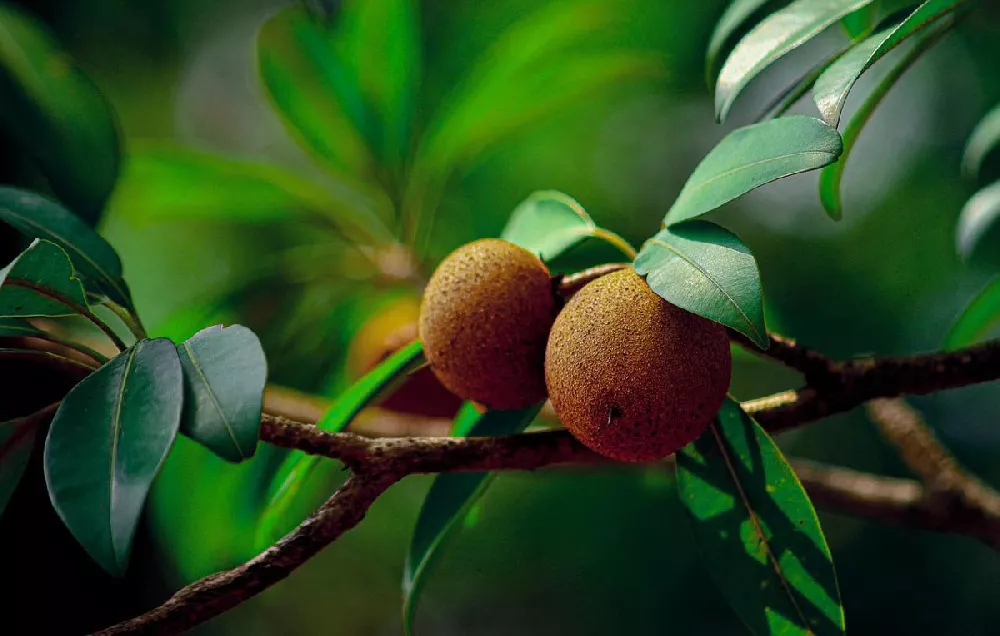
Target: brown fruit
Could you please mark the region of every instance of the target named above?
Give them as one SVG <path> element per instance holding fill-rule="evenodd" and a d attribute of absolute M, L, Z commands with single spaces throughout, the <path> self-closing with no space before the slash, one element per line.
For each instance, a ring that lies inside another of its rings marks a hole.
<path fill-rule="evenodd" d="M 586 446 L 610 458 L 627 461 L 649 461 L 665 457 L 699 436 L 720 408 L 728 388 L 731 370 L 731 355 L 726 330 L 720 325 L 672 305 L 654 293 L 642 277 L 629 268 L 599 278 L 585 286 L 567 304 L 553 325 L 546 353 L 545 370 L 548 390 L 554 409 L 567 429 Z"/>
<path fill-rule="evenodd" d="M 457 395 L 495 409 L 520 409 L 545 399 L 544 360 L 548 334 L 559 308 L 548 270 L 539 258 L 520 247 L 503 240 L 483 239 L 463 246 L 445 258 L 434 273 L 425 291 L 420 313 L 419 332 L 430 367 L 444 386 Z"/>

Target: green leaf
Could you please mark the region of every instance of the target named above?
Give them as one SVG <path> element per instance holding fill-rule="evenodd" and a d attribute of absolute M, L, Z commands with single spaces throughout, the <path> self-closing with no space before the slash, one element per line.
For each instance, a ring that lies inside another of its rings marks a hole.
<path fill-rule="evenodd" d="M 970 198 L 963 208 L 959 217 L 956 240 L 957 250 L 959 254 L 965 258 L 970 258 L 993 228 L 1000 224 L 1000 180 L 982 189 Z"/>
<path fill-rule="evenodd" d="M 0 337 L 31 337 L 45 334 L 27 321 L 19 318 L 0 318 Z"/>
<path fill-rule="evenodd" d="M 83 380 L 69 392 L 53 419 L 45 444 L 44 459 L 45 477 L 51 501 L 57 513 L 83 548 L 109 573 L 120 576 L 125 572 L 136 527 L 150 486 L 172 445 L 179 428 L 183 398 L 182 370 L 175 346 L 165 338 L 141 341 Z"/>
<path fill-rule="evenodd" d="M 734 0 L 729 5 L 717 23 L 710 40 L 706 57 L 706 73 L 710 82 L 714 80 L 720 57 L 727 42 L 759 11 L 771 0 Z"/>
<path fill-rule="evenodd" d="M 982 340 L 994 329 L 1000 326 L 1000 277 L 996 277 L 978 293 L 963 311 L 949 331 L 945 343 L 946 349 L 956 349 L 971 345 Z"/>
<path fill-rule="evenodd" d="M 200 331 L 177 347 L 184 374 L 184 407 L 180 431 L 227 461 L 239 462 L 254 456 L 259 436 L 260 421 L 267 371 L 266 359 L 259 341 L 252 331 L 240 325 L 225 327 L 218 325 Z"/>
<path fill-rule="evenodd" d="M 911 37 L 917 34 L 936 20 L 958 9 L 967 0 L 927 0 L 911 13 L 899 24 L 876 33 L 859 44 L 836 62 L 819 77 L 813 90 L 813 98 L 824 120 L 832 126 L 837 126 L 840 120 L 842 110 L 849 94 L 859 77 L 886 54 Z"/>
<path fill-rule="evenodd" d="M 65 250 L 88 290 L 107 297 L 118 304 L 131 310 L 132 304 L 128 288 L 122 277 L 122 264 L 114 248 L 77 217 L 58 204 L 31 192 L 14 188 L 0 187 L 0 220 L 7 223 L 29 238 L 38 238 L 50 241 Z"/>
<path fill-rule="evenodd" d="M 769 339 L 766 331 L 759 271 L 755 260 L 749 249 L 736 235 L 712 223 L 701 221 L 693 221 L 663 229 L 645 243 L 634 264 L 637 273 L 644 276 L 651 289 L 667 301 L 683 309 L 722 324 L 744 334 L 762 349 L 769 347 Z"/>
<path fill-rule="evenodd" d="M 111 107 L 95 86 L 42 25 L 9 4 L 0 5 L 0 127 L 35 159 L 56 195 L 91 225 L 95 224 L 115 184 L 119 166 L 119 136 Z"/>
<path fill-rule="evenodd" d="M 64 316 L 86 311 L 87 303 L 84 288 L 75 273 L 67 255 L 58 245 L 37 238 L 31 245 L 0 272 L 0 318 L 55 316 Z"/>
<path fill-rule="evenodd" d="M 422 344 L 417 340 L 394 353 L 341 394 L 315 425 L 319 428 L 329 432 L 339 432 L 344 430 L 365 406 L 373 403 L 392 388 L 394 383 L 424 362 Z M 271 481 L 271 488 L 257 528 L 257 545 L 264 549 L 285 533 L 289 525 L 288 517 L 295 508 L 295 502 L 304 492 L 305 484 L 322 459 L 316 456 L 297 453 L 288 456 L 275 473 Z"/>
<path fill-rule="evenodd" d="M 35 415 L 23 417 L 0 423 L 0 515 L 1 515 L 20 481 L 29 462 L 39 424 Z"/>
<path fill-rule="evenodd" d="M 842 18 L 868 5 L 873 0 L 797 0 L 788 6 L 773 13 L 753 28 L 737 45 L 724 64 L 716 84 L 715 104 L 717 120 L 724 121 L 736 98 L 749 82 L 774 62 L 811 39 Z"/>
<path fill-rule="evenodd" d="M 833 220 L 840 220 L 844 214 L 841 196 L 841 183 L 848 159 L 861 133 L 879 105 L 891 89 L 907 70 L 920 58 L 923 53 L 935 44 L 945 35 L 954 23 L 946 17 L 938 26 L 917 36 L 913 47 L 894 61 L 894 65 L 876 87 L 866 98 L 844 130 L 843 137 L 843 150 L 839 161 L 823 169 L 820 175 L 819 189 L 820 199 L 825 211 Z"/>
<path fill-rule="evenodd" d="M 753 634 L 844 634 L 844 616 L 832 558 L 814 509 L 800 482 L 774 442 L 732 399 L 727 399 L 715 421 L 701 437 L 677 453 L 677 482 L 681 500 L 686 509 L 703 563 L 730 604 Z"/>
<path fill-rule="evenodd" d="M 441 550 L 446 540 L 461 526 L 460 522 L 482 496 L 495 475 L 491 473 L 452 473 L 437 475 L 425 499 L 419 515 L 406 559 L 402 584 L 404 597 L 403 620 L 404 633 L 408 635 L 412 633 L 419 598 L 432 565 L 441 555 Z M 456 416 L 452 434 L 473 437 L 486 437 L 520 433 L 532 422 L 541 408 L 541 404 L 515 411 L 487 411 L 481 414 L 468 402 Z"/>
<path fill-rule="evenodd" d="M 549 262 L 591 237 L 600 238 L 615 246 L 630 258 L 634 258 L 635 250 L 623 239 L 612 232 L 598 227 L 579 203 L 565 194 L 555 191 L 541 191 L 532 194 L 514 210 L 501 237 L 534 253 L 544 261 Z"/>
<path fill-rule="evenodd" d="M 879 0 L 875 1 L 859 10 L 852 13 L 841 19 L 840 24 L 845 33 L 853 40 L 867 36 L 877 25 L 880 12 L 880 4 Z"/>
<path fill-rule="evenodd" d="M 263 25 L 257 38 L 257 55 L 259 72 L 266 92 L 289 131 L 303 147 L 335 173 L 363 178 L 373 172 L 373 158 L 362 133 L 368 128 L 368 111 L 357 83 L 357 78 L 346 57 L 342 42 L 336 37 L 334 25 L 316 19 L 302 6 L 293 6 L 280 11 Z"/>
<path fill-rule="evenodd" d="M 352 0 L 344 3 L 339 15 L 340 27 L 344 39 L 345 59 L 353 64 L 358 83 L 373 111 L 381 117 L 380 150 L 382 159 L 393 166 L 399 166 L 407 152 L 421 70 L 420 27 L 420 14 L 415 0 Z"/>
<path fill-rule="evenodd" d="M 997 105 L 979 122 L 971 134 L 967 143 L 963 159 L 963 171 L 973 179 L 978 175 L 987 156 L 1000 146 L 1000 105 Z"/>
<path fill-rule="evenodd" d="M 823 167 L 835 161 L 842 151 L 842 142 L 837 130 L 812 117 L 791 116 L 750 125 L 733 131 L 713 148 L 692 173 L 664 220 L 666 224 L 676 223 L 700 216 L 762 185 L 787 176 Z"/>

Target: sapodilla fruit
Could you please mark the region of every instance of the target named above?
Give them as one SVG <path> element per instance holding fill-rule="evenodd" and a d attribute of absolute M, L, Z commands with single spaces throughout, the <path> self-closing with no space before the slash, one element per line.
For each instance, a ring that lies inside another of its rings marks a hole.
<path fill-rule="evenodd" d="M 726 330 L 718 324 L 674 306 L 655 294 L 631 267 L 602 277 L 586 285 L 570 300 L 555 321 L 547 344 L 545 372 L 549 396 L 556 413 L 569 431 L 586 446 L 603 455 L 622 461 L 649 461 L 665 457 L 698 437 L 716 414 L 727 393 L 731 371 L 731 355 Z"/>
<path fill-rule="evenodd" d="M 523 248 L 499 239 L 484 239 L 462 246 L 444 259 L 433 274 L 425 290 L 420 312 L 419 333 L 430 368 L 443 385 L 456 395 L 494 409 L 512 410 L 526 407 L 545 399 L 544 359 L 548 334 L 559 308 L 549 271 L 540 259 Z"/>

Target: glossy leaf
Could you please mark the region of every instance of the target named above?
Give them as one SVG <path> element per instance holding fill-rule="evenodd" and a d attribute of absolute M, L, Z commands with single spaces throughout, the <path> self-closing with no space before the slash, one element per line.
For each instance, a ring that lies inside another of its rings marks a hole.
<path fill-rule="evenodd" d="M 150 486 L 172 445 L 179 428 L 183 398 L 182 370 L 175 346 L 165 338 L 141 341 L 83 380 L 67 395 L 52 421 L 45 444 L 44 463 L 46 484 L 55 510 L 82 547 L 109 573 L 119 576 L 125 573 L 136 527 Z"/>
<path fill-rule="evenodd" d="M 839 133 L 816 118 L 801 116 L 791 116 L 750 125 L 735 130 L 716 145 L 694 170 L 664 220 L 666 224 L 676 223 L 700 216 L 760 186 L 783 177 L 823 167 L 835 161 L 842 151 L 842 143 Z"/>
<path fill-rule="evenodd" d="M 686 508 L 702 561 L 733 609 L 753 634 L 844 634 L 845 622 L 832 558 L 811 501 L 775 442 L 731 399 L 726 400 L 715 422 L 700 437 L 677 454 L 677 481 L 681 502 Z"/>
<path fill-rule="evenodd" d="M 841 196 L 841 183 L 848 159 L 861 133 L 879 105 L 891 89 L 906 71 L 931 47 L 944 35 L 951 26 L 951 22 L 946 19 L 947 24 L 942 24 L 917 36 L 913 47 L 894 61 L 894 65 L 876 87 L 866 98 L 843 131 L 843 152 L 837 162 L 824 168 L 820 175 L 819 190 L 821 203 L 829 216 L 836 221 L 843 217 L 843 208 Z"/>
<path fill-rule="evenodd" d="M 34 158 L 56 195 L 92 226 L 96 223 L 115 184 L 119 166 L 119 137 L 111 107 L 95 86 L 41 24 L 6 2 L 0 6 L 0 127 Z"/>
<path fill-rule="evenodd" d="M 965 258 L 971 257 L 985 237 L 990 234 L 992 229 L 1000 226 L 1000 180 L 979 191 L 969 199 L 963 208 L 959 217 L 956 240 L 958 253 Z"/>
<path fill-rule="evenodd" d="M 711 36 L 707 51 L 706 62 L 706 71 L 710 81 L 714 80 L 720 57 L 726 44 L 747 22 L 752 16 L 768 4 L 771 0 L 733 0 L 728 6 L 716 25 Z"/>
<path fill-rule="evenodd" d="M 804 44 L 842 18 L 868 5 L 873 0 L 796 0 L 786 7 L 775 12 L 755 26 L 736 46 L 724 64 L 716 84 L 715 103 L 717 120 L 724 121 L 736 98 L 749 82 L 769 66 L 788 53 Z"/>
<path fill-rule="evenodd" d="M 927 0 L 911 13 L 899 24 L 881 31 L 863 41 L 837 61 L 819 77 L 813 91 L 814 100 L 824 120 L 833 127 L 838 125 L 844 105 L 851 90 L 860 76 L 886 54 L 908 39 L 915 35 L 941 17 L 956 10 L 967 0 Z"/>
<path fill-rule="evenodd" d="M 1000 105 L 997 105 L 978 123 L 969 138 L 965 151 L 963 161 L 963 171 L 971 177 L 977 177 L 983 163 L 989 154 L 1000 147 Z"/>
<path fill-rule="evenodd" d="M 0 515 L 1 515 L 20 481 L 29 462 L 39 423 L 33 415 L 4 422 L 0 422 Z"/>
<path fill-rule="evenodd" d="M 951 328 L 946 339 L 946 349 L 956 349 L 974 344 L 984 339 L 995 329 L 1000 326 L 1000 276 L 992 280 L 985 288 L 980 291 L 963 311 Z"/>
<path fill-rule="evenodd" d="M 547 263 L 591 237 L 599 238 L 614 245 L 630 258 L 634 258 L 634 249 L 623 239 L 612 232 L 598 227 L 579 203 L 565 194 L 554 191 L 540 191 L 531 195 L 514 210 L 501 237 L 534 253 Z"/>
<path fill-rule="evenodd" d="M 770 345 L 765 324 L 759 271 L 755 259 L 747 247 L 736 235 L 714 224 L 702 221 L 693 221 L 663 229 L 645 243 L 634 263 L 635 271 L 644 276 L 651 289 L 672 304 L 741 332 L 764 350 Z"/>
<path fill-rule="evenodd" d="M 56 244 L 64 250 L 89 291 L 106 296 L 123 307 L 132 308 L 128 287 L 122 277 L 122 264 L 114 248 L 78 218 L 59 204 L 31 192 L 14 188 L 0 187 L 0 220 L 12 226 L 27 237 L 44 239 Z"/>
<path fill-rule="evenodd" d="M 184 375 L 184 407 L 180 431 L 228 461 L 240 462 L 253 456 L 258 442 L 264 389 L 267 375 L 266 359 L 259 341 L 252 331 L 240 325 L 225 327 L 219 325 L 204 329 L 177 346 Z"/>
<path fill-rule="evenodd" d="M 422 343 L 415 341 L 397 351 L 343 392 L 318 421 L 316 427 L 329 432 L 343 431 L 364 407 L 375 402 L 407 373 L 424 362 Z M 272 485 L 257 528 L 257 544 L 263 549 L 283 534 L 288 525 L 288 516 L 308 479 L 322 459 L 314 455 L 293 454 L 288 456 L 275 473 L 271 481 Z"/>
<path fill-rule="evenodd" d="M 47 241 L 37 239 L 13 261 L 0 271 L 0 317 L 5 318 L 73 315 L 87 306 L 85 291 L 74 272 L 68 256 L 60 247 Z"/>
<path fill-rule="evenodd" d="M 431 567 L 441 555 L 441 550 L 445 542 L 458 528 L 460 522 L 482 496 L 495 475 L 491 473 L 451 473 L 437 476 L 428 492 L 418 517 L 406 559 L 402 584 L 404 597 L 403 620 L 404 634 L 412 634 L 418 601 Z M 487 411 L 480 414 L 473 405 L 466 403 L 456 417 L 452 433 L 457 436 L 484 437 L 520 433 L 532 422 L 540 409 L 542 404 L 515 411 Z"/>
<path fill-rule="evenodd" d="M 812 89 L 820 75 L 842 56 L 853 48 L 853 44 L 839 50 L 819 62 L 776 97 L 772 101 L 763 111 L 762 115 L 757 118 L 758 121 L 780 117 L 793 107 L 807 93 Z"/>
<path fill-rule="evenodd" d="M 869 34 L 877 25 L 880 12 L 879 8 L 880 0 L 874 0 L 872 3 L 842 18 L 840 22 L 841 27 L 851 40 L 857 40 Z"/>

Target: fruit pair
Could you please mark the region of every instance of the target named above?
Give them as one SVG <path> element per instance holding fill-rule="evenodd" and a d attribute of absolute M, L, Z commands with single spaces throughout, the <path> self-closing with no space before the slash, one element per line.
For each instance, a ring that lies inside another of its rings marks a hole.
<path fill-rule="evenodd" d="M 421 308 L 419 331 L 431 369 L 442 383 L 455 394 L 495 409 L 519 409 L 549 398 L 565 427 L 585 445 L 611 458 L 628 461 L 645 461 L 663 458 L 696 438 L 711 421 L 724 399 L 730 380 L 731 360 L 726 330 L 720 325 L 676 307 L 657 296 L 640 276 L 628 267 L 588 283 L 561 308 L 562 303 L 547 267 L 533 254 L 507 241 L 485 238 L 457 249 L 440 264 L 427 286 Z"/>

